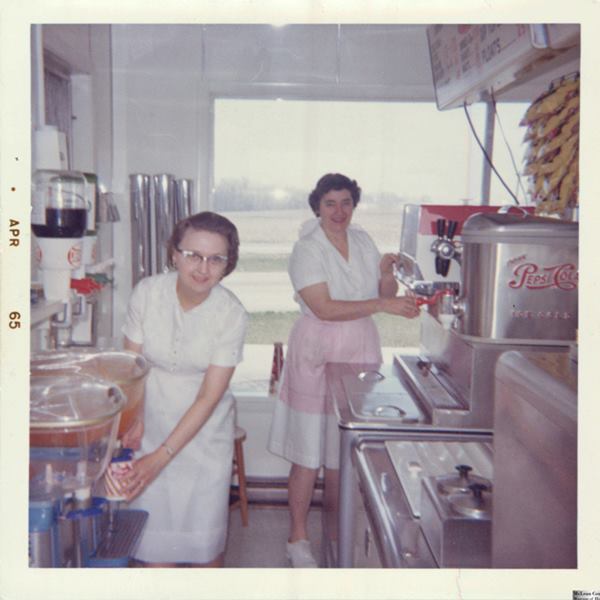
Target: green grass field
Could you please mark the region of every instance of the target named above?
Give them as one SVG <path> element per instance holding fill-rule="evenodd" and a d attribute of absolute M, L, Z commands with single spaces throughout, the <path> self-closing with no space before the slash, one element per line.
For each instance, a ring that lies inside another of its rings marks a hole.
<path fill-rule="evenodd" d="M 240 259 L 250 251 L 253 244 L 280 244 L 290 252 L 294 243 L 298 238 L 298 232 L 301 224 L 313 216 L 307 205 L 306 210 L 241 211 L 229 211 L 223 214 L 231 219 L 238 229 L 240 238 Z M 371 236 L 381 252 L 398 251 L 404 206 L 400 204 L 396 210 L 373 210 L 359 204 L 353 216 L 353 222 L 363 227 Z"/>
<path fill-rule="evenodd" d="M 255 254 L 248 253 L 240 255 L 237 267 L 238 270 L 246 272 L 287 272 L 287 268 L 289 256 L 288 254 Z"/>

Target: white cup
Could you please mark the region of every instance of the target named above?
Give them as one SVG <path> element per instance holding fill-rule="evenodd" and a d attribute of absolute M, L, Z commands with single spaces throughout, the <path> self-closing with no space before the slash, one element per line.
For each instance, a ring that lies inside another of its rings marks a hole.
<path fill-rule="evenodd" d="M 82 238 L 43 238 L 35 237 L 35 242 L 37 246 L 34 252 L 41 269 L 73 269 L 77 268 L 81 265 L 82 257 Z"/>
<path fill-rule="evenodd" d="M 70 282 L 73 270 L 81 265 L 82 255 L 82 240 L 78 238 L 35 238 L 34 256 L 42 271 L 42 277 L 45 299 L 50 300 L 57 300 L 68 301 L 70 293 Z"/>

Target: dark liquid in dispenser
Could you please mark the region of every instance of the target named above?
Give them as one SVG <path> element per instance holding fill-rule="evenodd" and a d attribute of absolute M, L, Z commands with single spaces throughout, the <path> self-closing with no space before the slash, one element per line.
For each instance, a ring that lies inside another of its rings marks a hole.
<path fill-rule="evenodd" d="M 32 229 L 35 235 L 42 238 L 82 238 L 86 230 L 87 212 L 86 208 L 68 209 L 45 208 L 46 224 L 32 224 Z"/>

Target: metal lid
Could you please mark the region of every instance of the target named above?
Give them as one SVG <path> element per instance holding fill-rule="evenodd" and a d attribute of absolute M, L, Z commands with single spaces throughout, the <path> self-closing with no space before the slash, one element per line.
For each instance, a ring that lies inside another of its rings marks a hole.
<path fill-rule="evenodd" d="M 67 376 L 60 376 L 32 377 L 30 381 L 30 426 L 31 430 L 66 429 L 78 429 L 101 424 L 114 418 L 124 407 L 126 403 L 126 398 L 119 388 L 104 381 L 80 374 L 75 374 Z"/>
<path fill-rule="evenodd" d="M 82 173 L 75 171 L 66 171 L 58 170 L 42 169 L 35 171 L 33 178 L 33 187 L 36 192 L 44 194 L 44 204 L 50 208 L 67 209 L 86 209 L 85 190 L 86 180 Z"/>
<path fill-rule="evenodd" d="M 490 519 L 492 511 L 492 495 L 487 486 L 482 484 L 477 483 L 469 486 L 469 491 L 472 493 L 467 494 L 460 492 L 450 494 L 448 498 L 449 503 L 455 511 L 465 516 L 476 519 Z"/>
<path fill-rule="evenodd" d="M 471 494 L 470 486 L 475 483 L 482 484 L 491 489 L 491 483 L 489 479 L 476 475 L 471 475 L 472 467 L 468 465 L 456 465 L 457 474 L 444 475 L 436 478 L 438 491 L 446 494 L 457 493 Z"/>
<path fill-rule="evenodd" d="M 509 242 L 516 243 L 547 243 L 558 238 L 564 241 L 572 240 L 576 242 L 578 238 L 578 222 L 564 221 L 552 218 L 533 216 L 525 213 L 521 214 L 478 213 L 466 219 L 462 231 L 462 243 L 474 242 L 485 243 Z"/>
<path fill-rule="evenodd" d="M 31 357 L 30 366 L 32 375 L 49 374 L 61 374 L 80 373 L 107 380 L 118 385 L 130 384 L 145 377 L 148 373 L 151 364 L 141 355 L 131 351 L 108 350 L 104 351 L 82 351 L 44 352 L 35 354 Z"/>

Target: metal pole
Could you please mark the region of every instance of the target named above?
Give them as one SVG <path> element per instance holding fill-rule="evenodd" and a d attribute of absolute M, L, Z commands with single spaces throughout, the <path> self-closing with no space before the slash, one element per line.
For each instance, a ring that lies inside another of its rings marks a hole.
<path fill-rule="evenodd" d="M 354 432 L 340 428 L 340 483 L 338 517 L 338 531 L 337 568 L 350 568 L 354 566 L 354 524 L 357 507 L 357 500 L 355 496 L 355 474 L 351 459 L 354 439 Z"/>
<path fill-rule="evenodd" d="M 486 120 L 484 146 L 486 152 L 490 160 L 492 160 L 494 139 L 495 119 L 495 115 L 494 104 L 492 100 L 486 100 Z M 487 160 L 484 159 L 481 192 L 481 205 L 490 205 L 491 175 L 492 172 L 491 167 Z"/>

